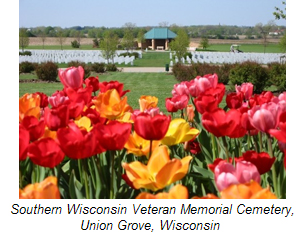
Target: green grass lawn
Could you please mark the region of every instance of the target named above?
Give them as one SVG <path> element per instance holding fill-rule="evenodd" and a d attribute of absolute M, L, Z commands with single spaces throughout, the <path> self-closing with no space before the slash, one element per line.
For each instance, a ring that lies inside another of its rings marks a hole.
<path fill-rule="evenodd" d="M 239 49 L 244 52 L 251 52 L 264 53 L 264 45 L 260 44 L 243 44 L 239 43 L 238 45 L 240 45 Z M 215 45 L 211 45 L 204 51 L 223 52 L 229 52 L 231 44 L 213 44 Z M 268 44 L 265 49 L 265 53 L 282 53 L 279 44 Z"/>
<path fill-rule="evenodd" d="M 158 105 L 162 112 L 167 112 L 165 106 L 165 98 L 172 96 L 171 92 L 175 83 L 177 82 L 173 75 L 169 75 L 165 73 L 132 73 L 115 72 L 104 75 L 98 75 L 100 82 L 116 80 L 124 84 L 124 90 L 131 90 L 125 95 L 128 97 L 128 101 L 129 105 L 135 109 L 139 109 L 139 105 L 138 101 L 141 95 L 149 95 L 158 97 L 159 100 Z M 19 83 L 19 97 L 26 93 L 43 92 L 49 96 L 58 90 L 63 90 L 63 86 L 60 82 L 54 83 L 33 83 Z M 29 79 L 27 75 L 20 75 L 20 79 Z M 31 75 L 31 79 L 35 79 L 34 75 Z M 91 74 L 94 75 L 96 76 L 96 74 Z"/>

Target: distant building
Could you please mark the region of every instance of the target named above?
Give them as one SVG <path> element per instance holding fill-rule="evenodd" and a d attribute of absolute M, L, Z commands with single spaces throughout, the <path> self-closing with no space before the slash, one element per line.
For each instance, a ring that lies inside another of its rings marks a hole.
<path fill-rule="evenodd" d="M 178 35 L 176 34 L 167 28 L 153 28 L 144 35 L 146 40 L 144 44 L 142 45 L 146 48 L 150 48 L 153 50 L 167 50 L 169 46 L 169 43 Z"/>

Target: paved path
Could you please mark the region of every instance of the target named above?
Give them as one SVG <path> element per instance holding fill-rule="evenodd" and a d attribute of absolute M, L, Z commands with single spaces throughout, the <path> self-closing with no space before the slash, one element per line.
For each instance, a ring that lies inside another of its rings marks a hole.
<path fill-rule="evenodd" d="M 120 67 L 117 69 L 122 69 L 122 72 L 133 72 L 146 73 L 146 72 L 150 73 L 153 72 L 151 73 L 158 72 L 156 73 L 161 72 L 165 72 L 166 74 L 165 67 L 126 67 L 120 68 Z M 170 66 L 169 71 L 170 72 L 172 72 L 172 68 Z"/>

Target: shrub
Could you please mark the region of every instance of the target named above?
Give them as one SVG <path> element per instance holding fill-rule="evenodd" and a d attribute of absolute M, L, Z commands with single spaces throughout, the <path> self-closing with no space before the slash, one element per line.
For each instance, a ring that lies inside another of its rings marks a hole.
<path fill-rule="evenodd" d="M 37 65 L 36 63 L 27 62 L 23 62 L 19 64 L 19 73 L 30 73 L 34 71 Z"/>
<path fill-rule="evenodd" d="M 216 73 L 218 76 L 218 82 L 221 83 L 225 84 L 226 86 L 229 82 L 229 78 L 230 70 L 236 66 L 236 64 L 233 64 L 225 63 L 219 66 L 214 66 L 215 68 L 214 67 L 214 72 L 212 73 Z"/>
<path fill-rule="evenodd" d="M 94 40 L 93 38 L 93 46 L 92 47 L 94 48 L 98 48 L 99 46 L 99 41 L 96 37 Z"/>
<path fill-rule="evenodd" d="M 173 65 L 172 70 L 173 74 L 178 81 L 180 82 L 185 81 L 189 81 L 196 77 L 196 72 L 193 67 L 193 65 L 187 66 L 184 65 L 180 63 L 177 63 Z"/>
<path fill-rule="evenodd" d="M 286 64 L 282 64 L 275 62 L 276 63 L 272 63 L 268 64 L 269 81 L 269 85 L 273 85 L 277 87 L 277 91 L 280 92 L 282 92 L 286 90 Z"/>
<path fill-rule="evenodd" d="M 40 80 L 47 81 L 56 81 L 56 79 L 58 75 L 58 67 L 55 63 L 51 62 L 45 62 L 47 63 L 38 64 L 35 70 L 37 76 Z"/>
<path fill-rule="evenodd" d="M 19 52 L 19 55 L 24 55 L 31 56 L 33 54 L 29 51 L 25 51 L 23 52 Z"/>
<path fill-rule="evenodd" d="M 104 73 L 105 71 L 105 64 L 103 63 L 95 63 L 90 66 L 91 67 L 91 71 L 93 71 L 97 73 Z"/>
<path fill-rule="evenodd" d="M 106 67 L 106 71 L 117 71 L 117 68 L 115 64 L 107 64 Z"/>
<path fill-rule="evenodd" d="M 75 40 L 71 42 L 71 46 L 74 48 L 80 48 L 80 43 L 76 40 Z"/>
<path fill-rule="evenodd" d="M 75 67 L 82 66 L 84 69 L 85 73 L 84 75 L 84 79 L 88 78 L 89 76 L 90 78 L 91 70 L 90 65 L 89 67 L 86 63 L 78 61 L 70 61 L 67 65 L 67 67 Z"/>
<path fill-rule="evenodd" d="M 254 93 L 261 93 L 268 84 L 268 78 L 269 78 L 268 74 L 267 69 L 263 67 L 259 64 L 255 62 L 245 62 L 238 64 L 233 68 L 230 71 L 229 77 L 230 81 L 233 85 L 237 84 L 239 85 L 243 83 L 250 82 L 254 85 Z"/>
<path fill-rule="evenodd" d="M 135 59 L 139 58 L 139 53 L 137 52 L 127 52 L 119 54 L 119 56 L 125 56 L 123 57 L 128 56 L 130 57 L 135 56 Z"/>
<path fill-rule="evenodd" d="M 192 58 L 192 54 L 190 52 L 186 52 L 184 55 L 184 59 L 186 59 L 187 55 L 191 60 Z"/>

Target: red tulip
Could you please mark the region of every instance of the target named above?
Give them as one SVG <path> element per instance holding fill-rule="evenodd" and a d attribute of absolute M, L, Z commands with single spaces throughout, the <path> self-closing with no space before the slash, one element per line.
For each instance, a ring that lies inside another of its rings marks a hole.
<path fill-rule="evenodd" d="M 59 128 L 66 127 L 69 121 L 69 107 L 66 105 L 60 105 L 59 107 L 51 109 L 47 107 L 45 109 L 44 119 L 47 127 L 51 130 L 58 130 Z"/>
<path fill-rule="evenodd" d="M 249 105 L 251 108 L 255 106 L 264 104 L 270 102 L 271 100 L 274 96 L 272 92 L 268 91 L 265 91 L 260 94 L 256 94 L 249 99 Z"/>
<path fill-rule="evenodd" d="M 87 132 L 86 130 L 82 130 L 74 123 L 69 123 L 68 128 L 60 128 L 57 132 L 57 138 L 61 147 L 61 148 L 67 157 L 74 159 L 82 159 L 90 157 L 95 154 L 96 144 L 96 139 L 95 135 L 93 131 Z"/>
<path fill-rule="evenodd" d="M 130 123 L 121 123 L 117 121 L 110 121 L 105 125 L 99 123 L 94 126 L 97 140 L 98 139 L 99 143 L 104 149 L 109 150 L 122 150 L 130 135 L 132 127 Z"/>
<path fill-rule="evenodd" d="M 99 86 L 100 90 L 101 93 L 105 93 L 108 90 L 116 89 L 118 92 L 120 96 L 121 97 L 125 95 L 126 93 L 130 91 L 131 90 L 127 90 L 123 91 L 124 84 L 122 83 L 117 82 L 119 81 L 112 81 L 108 82 L 104 81 L 103 83 L 99 82 Z"/>
<path fill-rule="evenodd" d="M 278 129 L 270 129 L 268 132 L 270 135 L 274 137 L 279 141 L 283 143 L 286 143 L 286 112 L 283 112 L 279 117 Z"/>
<path fill-rule="evenodd" d="M 231 93 L 226 96 L 226 101 L 227 105 L 230 109 L 234 108 L 232 109 L 237 109 L 242 107 L 243 99 L 243 95 L 242 93 L 238 93 L 232 92 L 234 93 Z"/>
<path fill-rule="evenodd" d="M 91 86 L 92 88 L 92 92 L 95 92 L 99 90 L 99 82 L 98 77 L 90 77 L 86 79 L 84 80 L 86 81 L 84 81 L 86 85 L 87 86 Z"/>
<path fill-rule="evenodd" d="M 171 119 L 171 118 L 172 117 L 161 114 L 156 114 L 153 118 L 150 114 L 146 113 L 139 113 L 135 118 L 134 125 L 134 129 L 137 134 L 143 138 L 147 140 L 160 140 L 166 135 Z"/>
<path fill-rule="evenodd" d="M 38 94 L 40 97 L 40 107 L 43 108 L 47 107 L 49 103 L 48 100 L 48 96 L 45 94 L 41 92 L 36 92 L 33 94 Z"/>
<path fill-rule="evenodd" d="M 92 92 L 92 87 L 90 86 L 91 87 L 80 88 L 76 90 L 75 90 L 71 88 L 66 88 L 65 90 L 67 95 L 71 101 L 77 103 L 83 101 L 85 105 L 88 105 L 91 100 Z"/>
<path fill-rule="evenodd" d="M 270 171 L 271 168 L 275 161 L 275 157 L 270 157 L 268 153 L 264 152 L 258 153 L 254 151 L 250 150 L 251 151 L 245 151 L 247 152 L 243 153 L 243 160 L 250 162 L 256 166 L 260 175 L 261 175 L 269 171 Z"/>
<path fill-rule="evenodd" d="M 38 120 L 36 117 L 32 116 L 26 116 L 22 121 L 22 125 L 29 131 L 30 137 L 30 141 L 34 141 L 38 139 L 43 136 L 45 129 L 45 124 L 44 119 Z"/>
<path fill-rule="evenodd" d="M 52 168 L 56 166 L 60 163 L 61 163 L 64 158 L 64 154 L 55 140 L 51 138 L 43 138 L 31 143 L 28 148 L 28 155 L 32 162 L 35 164 L 40 166 Z"/>
<path fill-rule="evenodd" d="M 106 124 L 107 119 L 100 116 L 100 113 L 94 108 L 88 108 L 84 110 L 83 110 L 81 114 L 83 115 L 81 116 L 85 116 L 89 118 L 90 119 L 93 126 L 98 123 L 104 124 L 105 122 Z"/>
<path fill-rule="evenodd" d="M 27 157 L 27 151 L 30 140 L 30 137 L 29 133 L 26 129 L 22 124 L 19 124 L 19 160 L 21 161 L 26 159 Z"/>
<path fill-rule="evenodd" d="M 84 70 L 82 66 L 78 66 L 77 68 L 75 67 L 71 67 L 64 69 L 59 69 L 58 74 L 59 77 L 61 81 L 65 88 L 67 88 L 69 87 L 75 90 L 77 90 L 82 87 L 83 83 L 84 75 Z"/>
<path fill-rule="evenodd" d="M 189 96 L 185 95 L 178 95 L 174 96 L 171 98 L 166 98 L 166 108 L 168 112 L 176 112 L 183 109 L 187 106 L 189 100 Z"/>
<path fill-rule="evenodd" d="M 243 128 L 241 124 L 241 114 L 239 110 L 233 109 L 229 110 L 227 113 L 222 109 L 218 109 L 209 113 L 210 112 L 205 112 L 202 116 L 202 123 L 205 129 L 213 134 L 217 137 L 227 136 L 231 138 L 236 138 L 243 137 L 246 133 L 246 129 Z"/>

